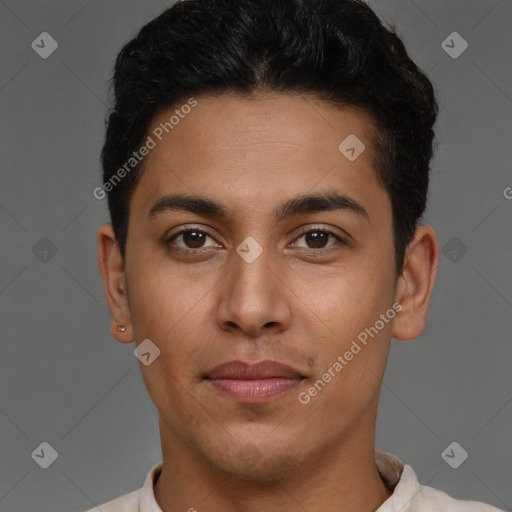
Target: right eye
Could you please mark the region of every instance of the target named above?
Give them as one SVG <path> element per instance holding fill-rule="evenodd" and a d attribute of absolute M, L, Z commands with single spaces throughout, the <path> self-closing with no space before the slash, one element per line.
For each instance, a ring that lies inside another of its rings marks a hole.
<path fill-rule="evenodd" d="M 209 238 L 213 240 L 213 237 L 206 232 L 198 229 L 192 229 L 184 229 L 172 235 L 167 241 L 168 244 L 173 243 L 180 250 L 188 253 L 193 252 L 199 252 L 196 250 L 205 248 L 204 243 Z M 221 246 L 215 242 L 215 247 Z M 181 245 L 175 241 L 181 241 L 182 245 Z"/>

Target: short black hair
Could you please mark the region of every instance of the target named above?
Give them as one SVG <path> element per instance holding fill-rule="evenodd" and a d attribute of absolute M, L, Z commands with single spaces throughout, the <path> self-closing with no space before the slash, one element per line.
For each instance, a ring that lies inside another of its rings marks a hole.
<path fill-rule="evenodd" d="M 105 141 L 101 156 L 104 184 L 108 183 L 143 143 L 155 115 L 194 96 L 233 93 L 251 97 L 262 92 L 313 95 L 334 105 L 359 107 L 371 114 L 376 128 L 372 141 L 375 157 L 374 165 L 379 179 L 389 194 L 392 204 L 394 245 L 397 277 L 402 272 L 405 253 L 426 207 L 429 181 L 429 169 L 438 107 L 431 82 L 411 59 L 393 27 L 381 21 L 374 11 L 362 0 L 180 0 L 143 27 L 135 38 L 124 46 L 117 57 L 113 76 L 114 104 L 108 116 Z M 142 159 L 108 190 L 108 206 L 116 238 L 124 262 L 129 218 L 129 202 L 143 167 Z"/>

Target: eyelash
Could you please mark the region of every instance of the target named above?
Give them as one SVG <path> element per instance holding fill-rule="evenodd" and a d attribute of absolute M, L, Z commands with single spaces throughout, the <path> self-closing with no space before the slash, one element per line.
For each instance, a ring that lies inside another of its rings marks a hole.
<path fill-rule="evenodd" d="M 346 241 L 337 234 L 327 229 L 311 228 L 300 233 L 293 241 L 294 242 L 306 235 L 312 233 L 324 233 L 332 236 L 342 245 L 346 246 L 350 245 Z M 193 228 L 188 228 L 179 231 L 166 240 L 166 245 L 168 245 L 174 240 L 182 234 L 191 232 L 200 233 L 208 236 L 213 239 L 215 238 L 207 231 Z M 193 254 L 197 255 L 208 251 L 208 248 L 201 247 L 196 249 L 187 249 L 180 247 L 174 247 L 171 249 L 186 255 L 189 254 Z M 333 245 L 318 249 L 300 248 L 301 252 L 316 255 L 332 250 Z"/>

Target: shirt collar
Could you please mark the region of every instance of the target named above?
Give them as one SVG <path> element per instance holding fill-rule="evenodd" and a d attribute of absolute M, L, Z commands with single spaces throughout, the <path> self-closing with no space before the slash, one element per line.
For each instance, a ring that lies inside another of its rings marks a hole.
<path fill-rule="evenodd" d="M 412 468 L 404 463 L 401 459 L 391 453 L 380 450 L 375 450 L 375 462 L 381 478 L 389 490 L 393 493 L 379 508 L 376 512 L 393 512 L 397 510 L 407 511 L 406 507 L 422 489 Z M 154 496 L 154 484 L 162 469 L 164 463 L 160 462 L 151 468 L 148 473 L 140 493 L 139 512 L 162 512 Z"/>

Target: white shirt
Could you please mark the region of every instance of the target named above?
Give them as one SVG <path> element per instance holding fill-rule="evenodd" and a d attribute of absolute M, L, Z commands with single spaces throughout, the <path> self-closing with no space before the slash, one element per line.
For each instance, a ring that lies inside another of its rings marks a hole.
<path fill-rule="evenodd" d="M 402 460 L 387 451 L 375 450 L 375 459 L 378 470 L 382 479 L 394 493 L 374 512 L 504 512 L 504 511 L 478 501 L 462 500 L 456 499 L 440 490 L 419 484 L 417 477 L 411 466 L 404 464 Z M 149 470 L 142 488 L 119 497 L 85 512 L 147 512 L 163 512 L 155 500 L 153 485 L 162 468 L 162 461 Z"/>

